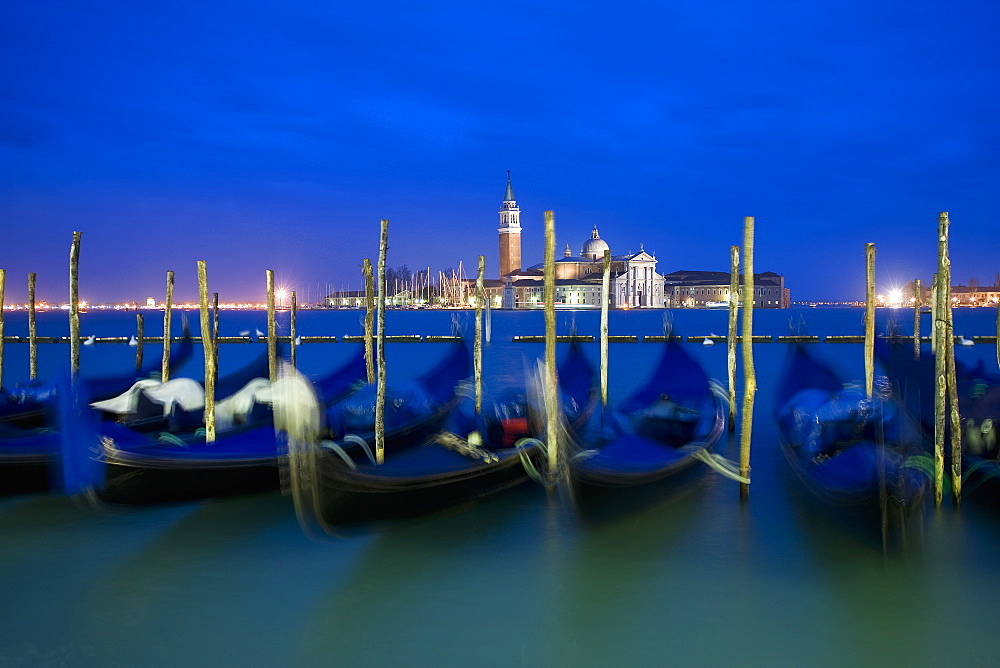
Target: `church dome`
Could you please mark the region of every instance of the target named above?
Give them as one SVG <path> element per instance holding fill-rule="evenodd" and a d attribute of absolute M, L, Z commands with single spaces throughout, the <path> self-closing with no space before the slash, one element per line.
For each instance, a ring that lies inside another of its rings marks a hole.
<path fill-rule="evenodd" d="M 609 245 L 600 238 L 596 225 L 592 232 L 591 238 L 584 243 L 581 254 L 585 258 L 592 260 L 602 259 L 606 250 L 609 250 Z"/>

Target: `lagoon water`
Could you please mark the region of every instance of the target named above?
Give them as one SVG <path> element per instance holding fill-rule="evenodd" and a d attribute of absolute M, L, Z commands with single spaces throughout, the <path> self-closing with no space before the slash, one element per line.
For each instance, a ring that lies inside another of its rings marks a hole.
<path fill-rule="evenodd" d="M 54 493 L 0 497 L 0 665 L 496 665 L 919 665 L 996 664 L 994 606 L 1000 593 L 1000 514 L 969 499 L 960 507 L 928 508 L 907 549 L 884 555 L 880 543 L 817 512 L 786 469 L 771 418 L 773 384 L 789 346 L 771 342 L 754 346 L 758 385 L 753 431 L 751 499 L 741 504 L 736 483 L 707 473 L 688 493 L 598 522 L 584 522 L 565 504 L 533 485 L 469 508 L 342 537 L 307 535 L 298 525 L 290 497 L 278 493 L 150 508 L 98 508 Z M 542 355 L 542 344 L 512 343 L 513 334 L 543 334 L 541 312 L 494 312 L 483 361 L 487 392 L 519 384 L 525 363 Z M 862 308 L 818 308 L 756 312 L 756 334 L 786 334 L 790 327 L 816 335 L 863 334 Z M 725 334 L 725 311 L 612 312 L 609 326 L 614 334 L 663 334 L 665 314 L 677 335 Z M 659 354 L 655 343 L 610 344 L 611 398 L 623 396 L 643 381 Z M 388 334 L 449 334 L 454 316 L 469 321 L 469 314 L 439 311 L 389 311 Z M 435 342 L 388 345 L 389 378 L 408 377 L 430 366 L 444 350 Z M 361 333 L 358 311 L 301 311 L 297 330 L 304 335 Z M 83 375 L 129 370 L 136 349 L 106 343 L 82 349 Z M 135 314 L 93 311 L 82 315 L 82 336 L 129 336 L 135 332 Z M 357 343 L 301 345 L 299 367 L 320 374 L 345 359 Z M 815 347 L 853 378 L 863 379 L 863 345 L 823 343 Z M 995 334 L 995 309 L 958 309 L 955 333 L 967 336 Z M 221 312 L 221 334 L 267 328 L 264 312 Z M 27 377 L 27 344 L 6 344 L 3 369 L 5 384 Z M 40 344 L 39 376 L 52 376 L 68 365 L 68 345 Z M 687 345 L 715 378 L 726 378 L 726 346 Z M 598 312 L 559 312 L 559 331 L 598 334 Z M 222 345 L 222 374 L 261 352 L 263 345 Z M 911 331 L 912 311 L 882 309 L 876 318 L 879 333 L 894 319 L 904 332 Z M 958 359 L 997 364 L 994 345 L 957 348 Z M 66 313 L 40 314 L 40 335 L 66 335 Z M 27 335 L 26 316 L 18 312 L 6 316 L 7 335 Z M 156 312 L 146 312 L 146 335 L 163 332 Z M 181 375 L 201 374 L 200 347 Z M 720 451 L 735 460 L 736 445 L 728 441 Z M 160 356 L 160 346 L 146 345 L 148 360 Z M 287 333 L 288 313 L 282 312 L 278 323 Z M 197 312 L 188 314 L 197 332 Z"/>

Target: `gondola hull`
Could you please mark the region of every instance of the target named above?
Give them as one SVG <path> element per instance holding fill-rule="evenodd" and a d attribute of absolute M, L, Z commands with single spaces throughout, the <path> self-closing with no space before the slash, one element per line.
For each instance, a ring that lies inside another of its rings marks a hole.
<path fill-rule="evenodd" d="M 724 430 L 725 413 L 722 401 L 713 391 L 709 380 L 701 366 L 674 341 L 664 346 L 660 362 L 646 383 L 616 409 L 609 408 L 595 416 L 587 431 L 586 448 L 571 453 L 569 460 L 570 488 L 577 510 L 587 516 L 636 509 L 687 491 L 706 469 L 698 459 L 713 450 Z"/>
<path fill-rule="evenodd" d="M 44 399 L 35 399 L 29 394 L 17 401 L 10 401 L 10 395 L 6 395 L 0 410 L 0 495 L 40 492 L 60 486 L 61 447 L 60 438 L 56 429 L 61 429 L 58 387 L 69 387 L 66 381 L 46 387 Z M 115 377 L 101 377 L 81 380 L 80 385 L 91 397 L 108 398 L 126 390 L 134 383 L 136 376 L 147 375 L 160 367 L 158 362 L 155 366 L 148 365 L 135 374 L 125 374 Z M 176 370 L 190 358 L 193 345 L 190 337 L 186 336 L 172 351 L 171 369 Z"/>
<path fill-rule="evenodd" d="M 146 504 L 240 495 L 280 489 L 283 474 L 284 438 L 280 437 L 272 423 L 244 426 L 218 435 L 214 442 L 206 443 L 203 437 L 174 438 L 164 442 L 114 423 L 104 423 L 101 439 L 103 478 L 94 488 L 98 498 L 105 502 L 124 504 Z M 440 428 L 454 401 L 454 392 L 444 405 L 432 403 L 433 398 L 408 410 L 408 405 L 393 406 L 398 411 L 385 434 L 386 450 L 392 452 L 410 447 Z M 457 362 L 453 354 L 421 378 L 420 384 L 449 384 L 454 388 L 456 375 L 464 372 L 450 368 Z M 355 394 L 348 394 L 326 406 L 317 405 L 317 409 L 332 413 L 340 409 L 350 412 L 347 406 L 355 399 Z M 337 388 L 343 393 L 356 384 L 342 378 L 337 383 L 319 383 L 328 396 Z M 343 368 L 364 375 L 364 368 L 355 358 Z M 374 441 L 369 420 L 367 430 L 358 434 L 369 441 Z M 435 387 L 435 396 L 448 396 Z M 360 416 L 360 424 L 365 425 L 365 413 Z"/>
<path fill-rule="evenodd" d="M 326 524 L 335 527 L 372 523 L 421 516 L 486 498 L 527 482 L 528 478 L 520 454 L 515 450 L 498 453 L 498 461 L 489 463 L 470 461 L 462 455 L 428 444 L 394 457 L 392 463 L 385 467 L 365 467 L 354 470 L 341 460 L 327 457 L 322 460 L 321 476 L 327 486 L 322 491 L 321 516 Z M 415 467 L 425 467 L 423 475 L 415 474 Z M 429 457 L 428 449 L 435 451 Z"/>
<path fill-rule="evenodd" d="M 532 409 L 523 392 L 521 398 L 510 402 L 487 402 L 494 414 L 476 416 L 471 397 L 454 403 L 446 423 L 415 441 L 418 446 L 395 454 L 387 452 L 384 463 L 378 465 L 354 456 L 349 464 L 343 457 L 326 450 L 315 452 L 316 467 L 315 484 L 316 513 L 320 522 L 327 527 L 349 526 L 388 521 L 431 513 L 491 496 L 529 481 L 529 471 L 536 472 L 541 460 L 541 445 L 537 440 L 521 441 L 522 438 L 537 438 L 545 428 L 539 421 L 540 412 Z M 559 366 L 565 418 L 571 430 L 585 423 L 596 405 L 597 393 L 593 368 L 578 344 L 574 344 Z M 463 439 L 475 433 L 479 440 L 470 449 Z"/>
<path fill-rule="evenodd" d="M 692 456 L 680 456 L 672 463 L 662 463 L 656 466 L 645 466 L 633 471 L 613 471 L 606 468 L 584 468 L 577 462 L 570 461 L 571 475 L 569 479 L 571 499 L 577 511 L 584 517 L 592 520 L 611 519 L 683 497 L 695 491 L 708 473 L 707 467 Z M 664 447 L 653 443 L 658 449 Z"/>

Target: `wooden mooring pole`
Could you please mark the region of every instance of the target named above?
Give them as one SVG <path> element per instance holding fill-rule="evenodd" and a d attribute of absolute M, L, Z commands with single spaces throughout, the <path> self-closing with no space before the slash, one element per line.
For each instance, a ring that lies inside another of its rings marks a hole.
<path fill-rule="evenodd" d="M 375 422 L 374 426 L 376 457 L 376 464 L 384 463 L 385 437 L 384 424 L 386 381 L 385 336 L 386 262 L 387 247 L 388 221 L 384 218 L 381 222 L 381 228 L 378 263 L 377 268 L 377 319 L 376 360 L 377 383 L 376 389 Z"/>
<path fill-rule="evenodd" d="M 476 289 L 475 324 L 474 356 L 475 412 L 478 416 L 481 412 L 482 402 L 482 319 L 483 303 L 485 295 L 484 286 L 485 264 L 485 255 L 479 255 L 477 272 Z"/>
<path fill-rule="evenodd" d="M 136 314 L 137 324 L 136 365 L 137 372 L 141 370 L 144 359 L 144 316 L 141 312 Z"/>
<path fill-rule="evenodd" d="M 867 398 L 871 399 L 873 395 L 874 365 L 875 306 L 875 262 L 876 250 L 874 242 L 865 243 L 866 271 L 866 292 L 864 357 L 865 371 L 865 389 Z"/>
<path fill-rule="evenodd" d="M 609 315 L 610 287 L 610 274 L 611 260 L 610 249 L 605 249 L 603 257 L 602 290 L 601 294 L 602 298 L 600 328 L 600 389 L 602 406 L 606 406 L 608 402 L 608 372 L 609 356 L 608 345 L 609 327 L 608 323 Z"/>
<path fill-rule="evenodd" d="M 205 261 L 197 261 L 200 308 L 200 330 L 203 346 L 205 365 L 204 383 L 205 397 L 205 440 L 210 443 L 215 441 L 215 349 L 212 337 L 209 307 L 207 270 Z"/>
<path fill-rule="evenodd" d="M 267 342 L 269 369 L 269 379 L 271 383 L 276 382 L 278 365 L 277 362 L 277 339 L 275 315 L 275 295 L 274 274 L 273 270 L 267 269 L 266 274 L 267 306 Z"/>
<path fill-rule="evenodd" d="M 949 365 L 949 348 L 953 349 L 954 342 L 949 330 L 949 316 L 951 308 L 950 263 L 948 256 L 948 213 L 942 212 L 938 219 L 938 271 L 935 276 L 936 296 L 936 306 L 934 318 L 935 364 L 935 418 L 934 441 L 935 505 L 941 506 L 944 490 L 945 440 L 947 428 L 947 416 Z"/>
<path fill-rule="evenodd" d="M 754 402 L 756 389 L 756 377 L 753 359 L 752 324 L 755 290 L 753 255 L 754 229 L 754 217 L 744 217 L 744 270 L 742 338 L 742 348 L 744 379 L 744 388 L 740 440 L 740 458 L 739 467 L 740 475 L 745 478 L 750 478 L 750 453 Z M 749 484 L 740 482 L 740 499 L 747 499 L 749 495 Z"/>
<path fill-rule="evenodd" d="M 35 295 L 36 273 L 33 272 L 28 274 L 28 314 L 29 336 L 29 379 L 34 380 L 37 376 L 37 333 L 36 312 Z"/>
<path fill-rule="evenodd" d="M 161 372 L 161 382 L 168 382 L 170 375 L 170 366 L 172 311 L 174 282 L 174 271 L 166 271 L 166 290 L 164 307 L 163 332 L 163 346 Z"/>
<path fill-rule="evenodd" d="M 364 338 L 367 379 L 368 384 L 375 384 L 375 367 L 373 337 L 374 333 L 375 299 L 374 295 L 373 272 L 371 260 L 366 258 L 363 263 L 363 275 L 365 282 L 365 300 L 366 310 L 364 322 Z"/>
<path fill-rule="evenodd" d="M 558 432 L 557 379 L 556 366 L 556 322 L 554 301 L 555 297 L 555 231 L 554 212 L 550 210 L 544 212 L 544 264 L 543 289 L 545 332 L 544 370 L 543 389 L 546 414 L 546 441 L 548 453 L 548 480 L 550 489 L 555 487 L 561 477 L 561 462 Z"/>
<path fill-rule="evenodd" d="M 80 329 L 79 306 L 79 258 L 82 232 L 74 230 L 70 254 L 70 267 L 69 286 L 70 298 L 69 321 L 71 356 L 71 373 L 74 378 L 79 374 L 80 366 Z"/>
<path fill-rule="evenodd" d="M 920 279 L 914 279 L 914 310 L 913 331 L 914 359 L 919 361 L 920 357 L 921 336 L 920 317 L 922 306 L 922 292 Z"/>
<path fill-rule="evenodd" d="M 734 244 L 731 248 L 731 278 L 730 285 L 727 342 L 728 389 L 729 405 L 728 429 L 730 433 L 735 432 L 736 410 L 737 403 L 736 396 L 737 346 L 737 328 L 739 305 L 739 283 L 740 247 Z"/>

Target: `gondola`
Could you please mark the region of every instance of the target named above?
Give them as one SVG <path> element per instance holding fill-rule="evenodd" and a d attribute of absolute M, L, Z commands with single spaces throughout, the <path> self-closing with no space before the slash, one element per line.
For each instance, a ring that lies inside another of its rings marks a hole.
<path fill-rule="evenodd" d="M 587 517 L 607 516 L 659 501 L 687 488 L 701 470 L 699 462 L 708 461 L 725 428 L 725 405 L 719 393 L 715 392 L 702 366 L 673 339 L 664 344 L 659 363 L 644 385 L 617 406 L 608 406 L 596 413 L 580 443 L 569 451 L 568 466 L 571 497 L 577 510 Z"/>
<path fill-rule="evenodd" d="M 536 471 L 545 450 L 539 438 L 543 428 L 529 410 L 526 392 L 512 391 L 494 399 L 484 401 L 480 414 L 476 416 L 472 389 L 465 387 L 460 401 L 451 408 L 443 428 L 424 434 L 418 446 L 386 453 L 384 462 L 378 465 L 366 450 L 345 451 L 326 444 L 313 452 L 311 482 L 316 486 L 305 495 L 316 506 L 308 509 L 327 530 L 413 517 L 472 502 L 519 485 L 528 480 L 529 471 Z M 562 400 L 570 427 L 585 422 L 597 401 L 594 370 L 581 346 L 573 342 L 558 371 Z"/>
<path fill-rule="evenodd" d="M 3 404 L 3 417 L 0 421 L 0 495 L 42 491 L 54 486 L 58 476 L 58 461 L 60 454 L 60 431 L 63 427 L 59 417 L 59 388 L 69 390 L 68 378 L 53 382 L 35 384 L 32 389 Z M 129 374 L 79 379 L 77 384 L 85 394 L 106 399 L 122 392 L 134 383 L 136 378 L 155 374 L 161 368 L 159 362 L 146 365 L 140 370 Z M 176 371 L 191 358 L 193 344 L 187 330 L 181 341 L 173 346 L 171 353 L 171 370 Z"/>
<path fill-rule="evenodd" d="M 0 421 L 12 427 L 26 429 L 48 427 L 55 409 L 56 395 L 56 381 L 33 380 L 15 386 L 11 391 L 0 387 Z M 146 363 L 141 369 L 126 373 L 108 376 L 80 377 L 79 381 L 85 385 L 86 393 L 96 401 L 106 400 L 125 392 L 138 380 L 158 375 L 163 364 L 158 360 Z M 186 328 L 184 336 L 172 347 L 170 361 L 171 373 L 177 372 L 191 357 L 193 352 L 193 342 Z"/>
<path fill-rule="evenodd" d="M 912 462 L 921 454 L 920 445 L 908 437 L 904 418 L 896 401 L 877 391 L 870 400 L 860 385 L 846 384 L 830 365 L 818 359 L 801 344 L 794 344 L 779 379 L 775 400 L 775 421 L 782 451 L 796 477 L 804 483 L 812 498 L 822 507 L 833 512 L 837 520 L 881 536 L 884 548 L 890 536 L 902 537 L 908 523 L 922 504 L 929 482 L 925 473 Z"/>
<path fill-rule="evenodd" d="M 87 462 L 83 462 L 83 481 L 90 475 L 98 476 L 94 481 L 74 484 L 69 491 L 93 488 L 96 498 L 109 503 L 133 505 L 220 497 L 279 489 L 281 478 L 282 437 L 271 421 L 237 427 L 218 435 L 214 442 L 207 443 L 202 433 L 180 437 L 172 435 L 157 439 L 112 422 L 103 423 L 100 435 L 100 466 L 97 471 Z M 456 383 L 468 374 L 468 352 L 465 346 L 456 346 L 436 366 L 412 383 L 402 383 L 387 391 L 387 448 L 398 448 L 437 426 L 447 413 L 446 406 L 453 400 Z M 345 426 L 364 434 L 372 429 L 373 415 L 365 406 L 364 398 L 371 387 L 363 383 L 366 375 L 363 353 L 359 353 L 332 376 L 315 381 L 315 386 L 321 394 L 319 409 L 325 412 L 325 439 L 342 438 Z M 281 401 L 281 389 L 274 389 L 273 401 Z"/>
<path fill-rule="evenodd" d="M 117 396 L 94 402 L 90 405 L 101 414 L 103 418 L 121 422 L 133 430 L 150 432 L 165 431 L 176 433 L 192 431 L 204 425 L 204 389 L 196 379 L 175 377 L 165 384 L 153 379 L 142 379 Z M 214 394 L 217 404 L 226 401 L 243 404 L 247 411 L 252 404 L 253 392 L 268 385 L 270 353 L 265 350 L 245 366 L 216 380 Z M 260 421 L 240 415 L 235 420 L 240 423 Z M 279 344 L 276 354 L 280 358 L 283 352 Z M 341 374 L 334 373 L 332 378 L 339 378 Z"/>
<path fill-rule="evenodd" d="M 962 430 L 962 495 L 996 506 L 1000 504 L 1000 402 L 1000 374 L 990 369 L 981 361 L 973 367 L 956 360 L 956 386 Z M 920 356 L 916 359 L 911 346 L 901 344 L 890 339 L 877 341 L 875 351 L 891 382 L 893 391 L 920 430 L 924 450 L 928 455 L 932 452 L 934 436 L 935 358 L 929 346 L 922 346 Z M 950 417 L 946 421 L 945 458 L 947 471 L 951 469 Z"/>

